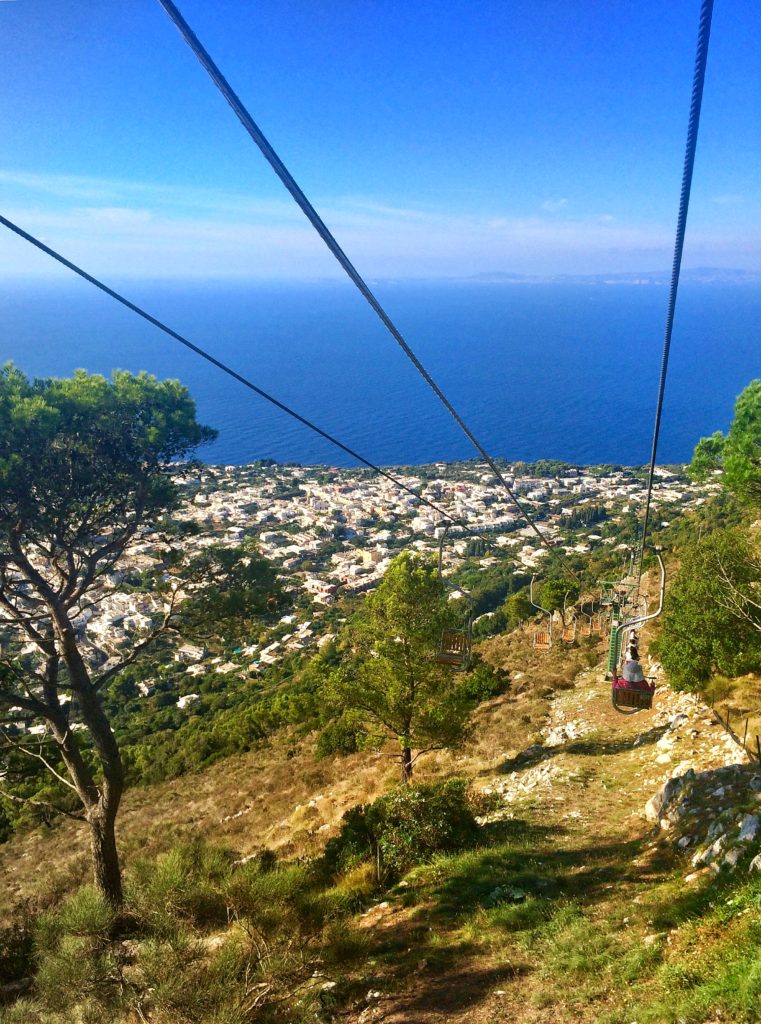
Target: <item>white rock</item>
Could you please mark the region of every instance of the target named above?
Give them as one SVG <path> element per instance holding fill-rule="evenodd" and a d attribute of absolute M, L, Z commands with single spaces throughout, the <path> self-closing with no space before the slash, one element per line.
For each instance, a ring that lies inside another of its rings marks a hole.
<path fill-rule="evenodd" d="M 740 832 L 738 837 L 738 841 L 743 842 L 749 842 L 754 840 L 761 831 L 761 816 L 746 814 L 740 823 Z"/>
<path fill-rule="evenodd" d="M 662 802 L 661 794 L 659 793 L 654 795 L 650 798 L 645 806 L 645 816 L 648 821 L 654 822 L 658 821 Z M 570 814 L 566 816 L 571 816 Z"/>
<path fill-rule="evenodd" d="M 743 854 L 743 851 L 738 847 L 733 847 L 724 857 L 722 863 L 732 868 L 736 866 Z"/>
<path fill-rule="evenodd" d="M 758 854 L 751 862 L 749 866 L 749 871 L 761 872 L 761 854 Z"/>

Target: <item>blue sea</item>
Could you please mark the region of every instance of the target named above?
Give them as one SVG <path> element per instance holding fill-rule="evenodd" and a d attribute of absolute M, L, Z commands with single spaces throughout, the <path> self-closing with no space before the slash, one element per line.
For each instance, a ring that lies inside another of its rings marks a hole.
<path fill-rule="evenodd" d="M 554 458 L 580 463 L 641 464 L 649 459 L 667 288 L 615 284 L 395 283 L 377 282 L 377 296 L 488 452 L 508 460 Z M 333 282 L 294 285 L 132 281 L 115 283 L 131 299 L 377 464 L 396 465 L 472 458 L 476 452 L 370 310 L 349 285 Z M 348 457 L 86 284 L 76 282 L 0 284 L 0 363 L 11 359 L 30 376 L 69 375 L 77 366 L 107 374 L 115 367 L 180 378 L 197 401 L 199 419 L 219 430 L 219 438 L 200 452 L 206 462 L 240 464 L 263 458 L 307 464 L 349 465 Z M 757 285 L 685 285 L 680 290 L 658 461 L 687 461 L 698 438 L 729 426 L 735 397 L 760 370 L 761 288 Z"/>

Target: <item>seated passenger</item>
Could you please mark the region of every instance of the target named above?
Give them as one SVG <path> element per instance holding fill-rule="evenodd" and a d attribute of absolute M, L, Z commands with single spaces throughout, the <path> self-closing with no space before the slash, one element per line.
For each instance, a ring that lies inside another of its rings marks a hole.
<path fill-rule="evenodd" d="M 641 666 L 638 660 L 628 658 L 623 667 L 621 678 L 614 673 L 613 680 L 613 684 L 614 688 L 618 688 L 633 689 L 647 691 L 654 689 L 646 680 Z"/>

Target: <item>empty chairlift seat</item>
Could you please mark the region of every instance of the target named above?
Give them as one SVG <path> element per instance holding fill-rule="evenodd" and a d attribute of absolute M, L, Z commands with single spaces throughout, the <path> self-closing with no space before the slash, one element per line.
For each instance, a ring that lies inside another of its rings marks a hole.
<path fill-rule="evenodd" d="M 442 635 L 440 646 L 436 659 L 437 663 L 458 667 L 466 666 L 470 653 L 470 645 L 468 633 L 461 631 L 445 631 Z"/>
<path fill-rule="evenodd" d="M 536 631 L 533 635 L 533 647 L 540 652 L 548 652 L 551 648 L 551 637 L 549 631 Z"/>

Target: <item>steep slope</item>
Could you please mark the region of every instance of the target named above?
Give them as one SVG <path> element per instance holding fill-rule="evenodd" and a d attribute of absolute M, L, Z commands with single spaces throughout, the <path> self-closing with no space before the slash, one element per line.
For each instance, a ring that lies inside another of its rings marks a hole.
<path fill-rule="evenodd" d="M 395 965 L 383 982 L 396 993 L 384 995 L 382 982 L 376 982 L 374 995 L 351 1019 L 358 1023 L 429 1024 L 436 1022 L 517 1022 L 521 1024 L 634 1019 L 629 1008 L 640 1004 L 638 1020 L 670 1021 L 665 1005 L 647 992 L 649 974 L 685 943 L 679 925 L 709 904 L 712 883 L 706 870 L 697 873 L 672 844 L 663 841 L 645 815 L 645 803 L 673 774 L 714 769 L 746 759 L 699 700 L 661 688 L 654 713 L 622 718 L 610 705 L 609 690 L 597 670 L 580 673 L 575 689 L 559 693 L 551 702 L 542 741 L 482 772 L 477 785 L 492 801 L 484 820 L 494 829 L 494 842 L 482 852 L 462 855 L 413 872 L 397 892 L 370 915 L 373 931 L 408 933 L 407 972 Z M 714 1020 L 747 1019 L 716 1016 L 706 1008 L 706 1015 L 683 1019 Z M 686 927 L 695 937 L 698 917 Z M 717 942 L 716 929 L 709 926 L 710 941 Z"/>

